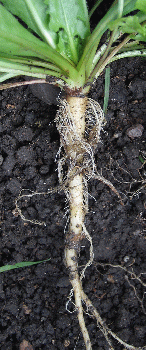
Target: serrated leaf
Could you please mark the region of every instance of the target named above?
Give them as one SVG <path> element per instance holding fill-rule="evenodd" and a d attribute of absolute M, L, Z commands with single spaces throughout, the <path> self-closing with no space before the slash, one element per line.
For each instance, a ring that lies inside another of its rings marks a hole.
<path fill-rule="evenodd" d="M 86 2 L 83 0 L 76 1 L 76 0 L 44 0 L 44 1 L 47 6 L 47 12 L 50 16 L 49 25 L 49 29 L 57 33 L 58 41 L 57 48 L 61 54 L 69 56 L 76 64 L 80 56 L 82 47 L 84 45 L 85 39 L 90 35 L 89 27 L 89 23 L 87 19 L 86 8 Z"/>
<path fill-rule="evenodd" d="M 132 39 L 142 41 L 146 41 L 146 25 L 141 25 L 139 22 L 139 17 L 136 15 L 132 16 L 130 16 L 119 19 L 116 20 L 110 23 L 110 30 L 112 30 L 117 27 L 118 27 L 120 31 L 124 34 L 125 33 L 129 34 L 133 34 L 131 37 Z"/>

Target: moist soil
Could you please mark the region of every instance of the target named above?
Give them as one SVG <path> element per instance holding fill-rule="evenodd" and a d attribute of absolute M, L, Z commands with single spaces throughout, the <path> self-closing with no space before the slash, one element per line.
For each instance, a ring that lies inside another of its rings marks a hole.
<path fill-rule="evenodd" d="M 0 294 L 1 312 L 1 329 L 0 334 L 1 350 L 41 350 L 85 349 L 79 327 L 73 301 L 68 304 L 69 312 L 65 309 L 71 287 L 64 261 L 65 229 L 68 218 L 68 208 L 63 191 L 59 193 L 46 194 L 48 190 L 58 185 L 57 165 L 55 158 L 59 148 L 59 137 L 54 120 L 57 109 L 56 101 L 54 96 L 54 104 L 48 105 L 46 100 L 40 100 L 45 93 L 40 89 L 40 99 L 34 95 L 28 85 L 2 91 L 0 95 L 1 104 L 0 119 L 0 135 L 1 139 L 0 150 L 0 194 L 1 216 L 0 220 L 1 266 L 26 261 L 50 260 L 37 265 L 8 271 L 0 274 L 1 284 Z M 123 199 L 123 205 L 113 191 L 104 183 L 91 179 L 89 183 L 89 211 L 86 217 L 86 226 L 93 239 L 94 251 L 94 263 L 87 269 L 83 284 L 84 289 L 107 325 L 125 341 L 138 347 L 146 345 L 146 290 L 144 284 L 146 284 L 146 199 L 145 195 L 146 183 L 146 103 L 145 99 L 146 87 L 146 60 L 133 58 L 122 60 L 111 65 L 111 80 L 109 102 L 106 116 L 106 123 L 101 134 L 101 139 L 96 149 L 95 160 L 99 173 L 113 183 Z M 109 346 L 94 320 L 85 311 L 85 319 L 91 338 L 93 349 L 108 350 Z M 93 86 L 89 96 L 97 101 L 103 106 L 104 94 L 104 72 Z M 79 260 L 79 264 L 82 268 L 89 259 L 89 245 L 85 240 L 82 244 Z M 37 194 L 30 198 L 24 196 L 18 203 L 23 215 L 28 219 L 39 222 L 40 224 L 24 221 L 17 212 L 15 202 L 20 194 L 31 194 L 35 192 Z M 113 344 L 116 350 L 121 350 L 125 348 L 114 340 Z M 138 275 L 142 281 L 134 278 Z"/>

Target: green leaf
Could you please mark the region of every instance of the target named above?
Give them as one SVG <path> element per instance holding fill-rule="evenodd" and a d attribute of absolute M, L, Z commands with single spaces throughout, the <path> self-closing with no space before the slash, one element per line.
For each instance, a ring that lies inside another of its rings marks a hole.
<path fill-rule="evenodd" d="M 18 268 L 26 267 L 41 263 L 49 261 L 51 259 L 48 259 L 46 260 L 34 262 L 23 262 L 17 263 L 13 265 L 7 265 L 0 267 L 0 273 L 3 272 Z"/>
<path fill-rule="evenodd" d="M 124 3 L 123 14 L 121 15 L 125 16 L 123 15 L 131 14 L 129 13 L 135 10 L 135 6 L 136 0 L 124 0 Z"/>
<path fill-rule="evenodd" d="M 90 40 L 88 40 L 81 58 L 78 65 L 78 70 L 82 69 L 82 65 L 87 64 L 88 66 L 89 59 L 91 63 L 94 59 L 94 56 L 97 49 L 102 36 L 108 29 L 110 27 L 110 23 L 118 18 L 119 14 L 119 9 L 117 1 L 114 1 L 113 5 L 110 8 L 105 15 L 98 23 L 91 35 Z M 134 10 L 136 0 L 125 0 L 124 2 L 123 15 L 127 15 L 129 12 Z M 88 72 L 92 71 L 89 67 Z M 91 61 L 91 56 L 93 53 L 92 59 Z M 92 64 L 91 67 L 92 69 Z"/>
<path fill-rule="evenodd" d="M 145 161 L 140 155 L 139 157 L 139 161 L 140 159 L 141 163 L 144 163 Z"/>
<path fill-rule="evenodd" d="M 25 56 L 29 57 L 30 56 L 41 56 L 43 57 L 44 50 L 45 48 L 48 52 L 48 56 L 49 54 L 49 46 L 47 45 L 37 38 L 21 25 L 15 17 L 8 11 L 7 11 L 5 7 L 0 4 L 0 51 L 4 53 L 6 53 L 10 55 Z M 47 58 L 47 54 L 46 52 L 46 56 Z"/>
<path fill-rule="evenodd" d="M 34 56 L 34 52 L 32 52 L 31 47 L 32 49 L 36 38 L 24 28 L 23 27 L 0 3 L 0 51 L 4 53 L 9 53 L 7 54 L 16 55 L 14 54 L 21 55 Z"/>
<path fill-rule="evenodd" d="M 119 18 L 122 17 L 123 10 L 124 6 L 124 0 L 118 0 L 118 16 Z"/>
<path fill-rule="evenodd" d="M 26 23 L 28 27 L 36 33 L 51 46 L 51 47 L 56 48 L 56 33 L 50 31 L 48 27 L 49 17 L 49 16 L 46 12 L 46 6 L 43 1 L 44 0 L 19 0 L 19 4 L 18 5 L 18 0 L 3 0 L 1 1 L 4 5 L 10 12 L 16 16 L 17 16 Z"/>
<path fill-rule="evenodd" d="M 47 6 L 47 12 L 50 17 L 49 25 L 49 29 L 57 34 L 58 45 L 57 46 L 58 50 L 62 55 L 67 56 L 75 63 L 77 63 L 81 55 L 85 40 L 90 34 L 89 27 L 89 23 L 87 13 L 87 9 L 86 2 L 83 0 L 75 1 L 77 0 L 43 0 Z"/>
<path fill-rule="evenodd" d="M 62 74 L 68 76 L 71 71 L 75 75 L 74 69 L 72 63 L 71 63 L 55 50 L 41 40 L 37 38 L 19 23 L 18 21 L 4 6 L 0 4 L 0 56 L 5 59 L 7 57 L 12 58 L 16 57 L 20 59 L 26 57 L 29 59 L 30 57 L 42 59 L 40 60 L 54 64 L 62 70 Z M 0 70 L 4 72 L 6 70 Z M 28 67 L 28 71 L 30 70 Z"/>
<path fill-rule="evenodd" d="M 90 33 L 90 28 L 86 0 L 70 0 L 66 2 L 66 0 L 19 0 L 19 7 L 18 4 L 18 0 L 2 0 L 2 2 L 7 9 L 13 14 L 18 17 L 26 23 L 30 29 L 36 33 L 53 48 L 56 49 L 63 55 L 67 58 L 70 58 L 73 62 L 78 63 L 78 58 L 82 52 L 85 40 Z"/>
<path fill-rule="evenodd" d="M 117 26 L 122 33 L 133 34 L 131 37 L 133 39 L 141 41 L 146 41 L 146 24 L 141 25 L 139 16 L 135 15 L 133 16 L 129 16 L 124 18 L 118 19 L 112 22 L 111 21 L 110 28 L 112 30 Z M 134 33 L 136 34 L 137 32 L 137 35 L 134 35 Z"/>
<path fill-rule="evenodd" d="M 110 67 L 107 67 L 105 71 L 105 80 L 104 95 L 104 103 L 103 107 L 104 115 L 107 111 L 108 103 L 109 99 L 109 95 L 110 83 Z"/>
<path fill-rule="evenodd" d="M 6 80 L 7 80 L 14 77 L 18 76 L 17 72 L 16 74 L 14 73 L 6 72 L 8 73 L 4 72 L 4 73 L 0 73 L 0 83 L 5 81 Z"/>
<path fill-rule="evenodd" d="M 144 49 L 139 49 L 141 50 L 135 49 L 137 50 L 124 51 L 123 49 L 123 52 L 116 55 L 108 62 L 110 63 L 123 58 L 130 57 L 145 57 L 146 59 L 146 50 Z"/>
<path fill-rule="evenodd" d="M 19 59 L 18 58 L 18 62 L 17 59 L 1 58 L 0 56 L 0 72 L 5 73 L 3 72 L 13 75 L 11 76 L 21 75 L 25 75 L 37 77 L 47 79 L 45 78 L 49 75 L 54 76 L 58 78 L 61 78 L 62 76 L 62 72 L 56 70 L 51 69 L 53 66 L 52 67 L 48 65 L 48 68 L 44 66 L 44 67 L 37 66 L 37 61 L 28 59 L 23 60 Z M 35 64 L 36 61 L 36 66 Z"/>
<path fill-rule="evenodd" d="M 137 0 L 135 5 L 135 9 L 138 9 L 146 14 L 146 0 Z"/>
<path fill-rule="evenodd" d="M 94 5 L 90 11 L 89 14 L 89 18 L 91 18 L 91 17 L 99 5 L 100 5 L 103 0 L 98 0 Z"/>

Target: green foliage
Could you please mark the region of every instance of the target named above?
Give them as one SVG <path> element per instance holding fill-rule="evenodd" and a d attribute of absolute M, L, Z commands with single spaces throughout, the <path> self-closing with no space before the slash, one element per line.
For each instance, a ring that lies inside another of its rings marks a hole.
<path fill-rule="evenodd" d="M 143 12 L 146 13 L 146 0 L 137 0 L 136 3 L 135 9 L 138 9 Z"/>
<path fill-rule="evenodd" d="M 23 262 L 17 263 L 13 265 L 7 265 L 0 267 L 0 273 L 8 271 L 14 269 L 18 268 L 27 267 L 37 264 L 49 261 L 51 259 L 48 259 L 46 260 L 34 262 Z"/>
<path fill-rule="evenodd" d="M 89 19 L 98 6 L 102 1 L 104 7 L 104 0 L 98 0 L 88 14 L 86 0 L 12 0 L 1 0 L 0 9 L 0 80 L 1 82 L 11 77 L 19 75 L 28 75 L 46 79 L 48 75 L 56 78 L 56 83 L 60 86 L 64 87 L 64 82 L 70 89 L 83 88 L 84 92 L 88 92 L 92 83 L 110 62 L 124 57 L 124 51 L 126 56 L 146 56 L 146 48 L 139 50 L 139 41 L 146 42 L 146 0 L 114 0 L 112 6 L 96 26 L 91 34 Z M 104 34 L 107 39 L 101 47 L 101 40 Z M 127 35 L 126 39 L 122 34 Z"/>
<path fill-rule="evenodd" d="M 109 26 L 110 30 L 114 30 L 117 27 L 122 33 L 133 34 L 131 37 L 133 39 L 141 41 L 146 41 L 146 16 L 143 14 L 146 14 L 146 0 L 137 0 L 135 3 L 134 10 L 140 10 L 137 14 L 130 16 L 125 17 L 117 19 L 116 20 L 111 22 Z"/>
<path fill-rule="evenodd" d="M 42 47 L 44 47 L 44 43 L 39 40 L 20 24 L 16 18 L 8 11 L 7 12 L 6 8 L 1 5 L 0 6 L 0 56 L 3 56 L 4 53 L 12 57 L 13 56 L 15 55 L 20 56 L 28 56 L 26 57 L 34 56 L 38 56 L 36 52 L 40 50 L 40 55 L 41 53 Z"/>
<path fill-rule="evenodd" d="M 57 53 L 48 45 L 44 42 L 37 38 L 27 29 L 21 24 L 18 21 L 9 11 L 7 11 L 5 7 L 0 4 L 0 57 L 14 58 L 16 56 L 21 58 L 27 57 L 40 58 L 51 61 L 52 63 L 56 63 L 59 61 Z"/>
<path fill-rule="evenodd" d="M 63 55 L 68 57 L 75 63 L 77 63 L 82 52 L 82 48 L 84 45 L 84 41 L 90 34 L 90 29 L 89 23 L 88 16 L 86 16 L 86 7 L 84 6 L 85 2 L 81 0 L 77 2 L 78 1 L 72 0 L 53 0 L 55 1 L 48 0 L 44 0 L 45 4 L 47 4 L 47 8 L 46 13 L 50 15 L 48 26 L 52 32 L 56 33 L 56 43 L 58 51 Z"/>
<path fill-rule="evenodd" d="M 92 8 L 90 12 L 89 13 L 89 20 L 97 8 L 102 2 L 104 0 L 98 0 Z"/>
<path fill-rule="evenodd" d="M 37 34 L 46 42 L 53 48 L 60 52 L 63 55 L 69 57 L 76 62 L 78 61 L 79 52 L 79 47 L 83 45 L 83 41 L 90 33 L 90 29 L 86 6 L 85 5 L 85 1 L 81 0 L 77 2 L 74 0 L 55 0 L 54 1 L 48 0 L 19 0 L 19 7 L 18 4 L 18 0 L 2 0 L 2 2 L 9 11 L 13 14 L 17 16 L 27 24 L 28 28 Z"/>
<path fill-rule="evenodd" d="M 54 32 L 50 32 L 49 28 L 48 27 L 49 16 L 46 11 L 47 7 L 44 2 L 43 0 L 12 0 L 14 1 L 6 0 L 5 0 L 0 1 L 4 4 L 5 8 L 9 10 L 12 14 L 18 17 L 27 24 L 28 28 L 30 29 L 41 37 L 44 41 L 48 42 L 48 44 L 54 48 L 56 48 L 56 44 L 55 43 L 56 39 L 56 35 Z"/>
<path fill-rule="evenodd" d="M 104 95 L 104 100 L 103 111 L 105 115 L 107 111 L 109 97 L 110 81 L 110 67 L 107 67 L 105 71 L 105 80 Z"/>
<path fill-rule="evenodd" d="M 146 41 L 146 24 L 140 24 L 141 18 L 141 16 L 135 15 L 133 16 L 129 16 L 125 18 L 118 19 L 114 21 L 110 24 L 110 29 L 112 30 L 116 27 L 118 27 L 121 32 L 124 33 L 133 34 L 131 37 L 133 39 L 141 41 Z M 134 34 L 135 33 L 135 36 Z"/>
<path fill-rule="evenodd" d="M 145 160 L 140 156 L 139 155 L 139 159 L 142 164 L 145 163 Z"/>

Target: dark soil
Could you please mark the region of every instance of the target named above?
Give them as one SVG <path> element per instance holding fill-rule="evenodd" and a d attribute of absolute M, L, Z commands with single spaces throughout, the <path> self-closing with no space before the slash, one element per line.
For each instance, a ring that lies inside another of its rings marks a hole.
<path fill-rule="evenodd" d="M 17 269 L 0 274 L 1 282 L 0 298 L 1 308 L 1 331 L 0 336 L 1 350 L 11 350 L 26 349 L 23 344 L 27 344 L 27 349 L 45 350 L 85 349 L 75 313 L 69 313 L 66 309 L 66 303 L 71 287 L 68 277 L 68 273 L 64 264 L 64 230 L 67 220 L 65 205 L 65 197 L 63 193 L 47 195 L 36 195 L 30 199 L 24 198 L 19 202 L 23 214 L 28 218 L 45 222 L 46 226 L 42 226 L 23 221 L 15 210 L 15 201 L 22 189 L 26 189 L 26 193 L 30 194 L 30 191 L 45 192 L 58 184 L 57 165 L 54 160 L 59 147 L 59 137 L 54 122 L 57 106 L 49 106 L 33 95 L 28 86 L 1 91 L 0 132 L 1 141 L 0 148 L 0 167 L 1 243 L 1 265 L 14 264 L 23 261 L 36 261 L 51 258 L 49 262 L 26 268 Z M 137 274 L 145 273 L 141 277 L 146 284 L 146 200 L 145 194 L 146 182 L 146 103 L 145 99 L 146 89 L 146 61 L 141 59 L 126 59 L 111 65 L 111 81 L 109 105 L 106 117 L 107 123 L 102 133 L 100 142 L 95 155 L 98 171 L 115 185 L 122 197 L 124 202 L 123 207 L 117 197 L 107 186 L 100 182 L 91 179 L 89 186 L 89 212 L 86 218 L 86 225 L 93 239 L 95 259 L 93 265 L 87 269 L 85 278 L 83 282 L 84 289 L 97 308 L 107 325 L 125 341 L 136 346 L 146 346 L 146 291 L 139 281 L 131 278 L 127 272 L 119 267 L 104 264 L 120 265 Z M 93 349 L 108 350 L 109 346 L 97 326 L 95 321 L 86 315 L 86 320 L 91 337 Z M 104 73 L 99 79 L 91 91 L 90 96 L 103 105 L 104 89 Z M 84 266 L 89 256 L 89 245 L 83 241 L 79 264 Z M 113 341 L 116 350 L 125 348 Z"/>

